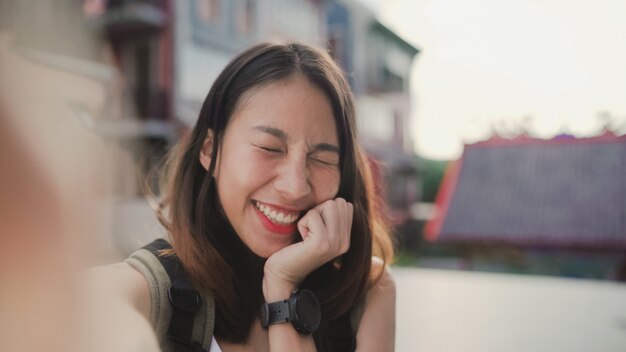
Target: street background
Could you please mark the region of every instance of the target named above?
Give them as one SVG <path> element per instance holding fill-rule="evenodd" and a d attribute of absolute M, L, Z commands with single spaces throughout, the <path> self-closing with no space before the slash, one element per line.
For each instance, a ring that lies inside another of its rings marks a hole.
<path fill-rule="evenodd" d="M 398 251 L 392 270 L 397 286 L 397 351 L 626 351 L 626 120 L 623 39 L 623 2 L 520 1 L 468 3 L 449 0 L 415 1 L 297 0 L 83 0 L 19 1 L 0 1 L 0 159 L 1 221 L 5 235 L 0 258 L 0 350 L 80 351 L 81 309 L 80 274 L 84 268 L 118 262 L 151 239 L 166 235 L 145 196 L 145 186 L 155 186 L 161 159 L 194 124 L 201 103 L 218 73 L 234 55 L 255 42 L 267 40 L 300 40 L 326 49 L 343 68 L 355 94 L 361 145 L 369 155 Z"/>
<path fill-rule="evenodd" d="M 477 272 L 469 272 L 401 267 L 393 267 L 392 272 L 396 282 L 398 295 L 397 310 L 396 351 L 461 351 L 472 352 L 573 351 L 577 352 L 598 351 L 613 352 L 624 351 L 626 344 L 626 287 L 622 284 L 587 280 Z"/>

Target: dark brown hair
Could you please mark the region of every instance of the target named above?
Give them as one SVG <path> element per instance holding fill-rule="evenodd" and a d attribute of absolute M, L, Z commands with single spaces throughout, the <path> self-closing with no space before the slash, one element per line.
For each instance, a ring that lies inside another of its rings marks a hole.
<path fill-rule="evenodd" d="M 218 198 L 213 173 L 222 137 L 232 115 L 245 93 L 265 85 L 282 80 L 297 74 L 307 79 L 325 93 L 331 105 L 336 124 L 341 153 L 340 167 L 341 179 L 337 196 L 342 197 L 354 205 L 354 216 L 349 250 L 339 259 L 324 265 L 310 274 L 301 285 L 314 291 L 321 303 L 323 324 L 343 315 L 363 299 L 368 288 L 380 275 L 371 275 L 371 254 L 379 256 L 387 263 L 392 259 L 393 251 L 388 233 L 382 224 L 376 204 L 372 178 L 367 160 L 356 141 L 356 124 L 353 98 L 350 88 L 341 71 L 327 53 L 302 44 L 261 44 L 250 48 L 233 59 L 216 79 L 203 104 L 196 125 L 188 138 L 184 139 L 172 153 L 171 174 L 166 183 L 163 194 L 161 219 L 168 229 L 174 250 L 194 284 L 200 289 L 213 295 L 216 305 L 215 335 L 232 342 L 246 341 L 263 299 L 261 288 L 264 259 L 253 254 L 240 239 L 224 214 Z M 212 158 L 207 172 L 199 162 L 200 152 L 209 129 L 212 134 Z"/>

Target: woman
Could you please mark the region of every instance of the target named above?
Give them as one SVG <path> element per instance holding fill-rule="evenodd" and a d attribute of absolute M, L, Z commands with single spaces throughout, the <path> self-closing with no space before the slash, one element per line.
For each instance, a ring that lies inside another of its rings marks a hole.
<path fill-rule="evenodd" d="M 351 91 L 339 68 L 326 53 L 301 44 L 280 45 L 262 44 L 249 49 L 231 61 L 213 84 L 189 139 L 182 142 L 164 190 L 162 219 L 168 230 L 173 249 L 159 255 L 176 255 L 192 285 L 215 305 L 212 351 L 316 351 L 353 348 L 338 331 L 347 326 L 358 351 L 390 351 L 394 347 L 395 291 L 392 279 L 385 268 L 393 254 L 389 239 L 378 217 L 368 165 L 356 141 L 356 125 Z M 108 300 L 117 302 L 106 309 L 108 313 L 131 307 L 131 318 L 146 330 L 146 320 L 155 323 L 155 294 L 149 271 L 132 260 L 97 270 L 99 281 L 106 282 Z M 318 329 L 282 322 L 284 312 L 272 311 L 283 301 L 295 297 L 304 303 L 304 292 L 312 293 L 321 307 L 321 322 Z M 126 336 L 130 344 L 135 337 Z M 210 342 L 202 341 L 206 350 Z"/>

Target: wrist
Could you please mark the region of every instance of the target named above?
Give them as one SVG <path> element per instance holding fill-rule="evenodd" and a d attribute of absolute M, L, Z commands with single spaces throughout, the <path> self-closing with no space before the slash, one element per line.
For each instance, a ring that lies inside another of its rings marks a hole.
<path fill-rule="evenodd" d="M 263 292 L 266 303 L 271 303 L 276 301 L 280 301 L 288 299 L 293 291 L 297 288 L 297 284 L 274 276 L 266 271 L 264 275 L 263 282 Z"/>
<path fill-rule="evenodd" d="M 313 292 L 307 289 L 294 291 L 288 299 L 270 303 L 266 303 L 261 306 L 261 319 L 262 327 L 268 328 L 272 325 L 287 326 L 280 324 L 290 322 L 294 329 L 301 334 L 310 334 L 314 332 L 318 329 L 321 319 L 321 312 L 319 302 Z"/>

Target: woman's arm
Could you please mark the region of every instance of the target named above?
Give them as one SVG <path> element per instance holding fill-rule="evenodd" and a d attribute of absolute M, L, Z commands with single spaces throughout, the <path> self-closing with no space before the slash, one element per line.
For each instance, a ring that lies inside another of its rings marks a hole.
<path fill-rule="evenodd" d="M 93 352 L 116 351 L 159 351 L 158 341 L 149 322 L 150 300 L 148 283 L 141 274 L 124 262 L 112 265 L 94 268 L 89 271 L 87 281 L 87 295 L 86 306 L 88 313 L 89 329 L 88 350 Z"/>
<path fill-rule="evenodd" d="M 343 254 L 348 250 L 350 242 L 350 234 L 353 216 L 353 205 L 341 198 L 325 201 L 309 211 L 298 223 L 298 228 L 302 237 L 303 241 L 288 246 L 272 254 L 265 263 L 263 283 L 263 293 L 267 304 L 289 298 L 290 294 L 304 279 L 308 274 L 325 263 Z M 291 324 L 276 324 L 269 327 L 269 337 L 270 351 L 274 352 L 291 351 L 316 351 L 315 344 L 311 335 L 300 335 Z"/>
<path fill-rule="evenodd" d="M 394 351 L 395 339 L 395 311 L 396 293 L 394 281 L 388 270 L 384 269 L 382 262 L 379 260 L 373 260 L 372 265 L 373 271 L 380 270 L 384 270 L 381 278 L 367 293 L 364 310 L 358 329 L 357 336 L 357 352 L 372 351 Z"/>
<path fill-rule="evenodd" d="M 303 335 L 297 332 L 290 323 L 276 324 L 270 325 L 268 329 L 268 334 L 270 351 L 307 351 L 316 352 L 316 347 L 312 335 Z M 268 303 L 279 301 L 289 298 L 296 285 L 286 282 L 279 278 L 274 277 L 270 271 L 266 270 L 263 282 L 263 289 L 265 298 Z"/>

